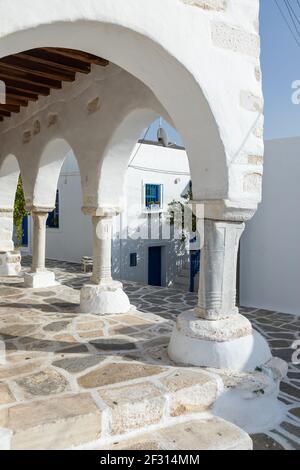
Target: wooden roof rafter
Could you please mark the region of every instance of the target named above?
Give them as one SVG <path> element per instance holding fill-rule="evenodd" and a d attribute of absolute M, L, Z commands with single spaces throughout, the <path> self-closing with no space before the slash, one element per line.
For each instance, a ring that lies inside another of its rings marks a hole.
<path fill-rule="evenodd" d="M 104 67 L 108 65 L 108 61 L 92 54 L 72 49 L 60 48 L 45 48 L 33 49 L 6 57 L 0 59 L 0 80 L 4 82 L 6 86 L 6 102 L 0 105 L 0 122 L 5 118 L 10 117 L 12 113 L 18 113 L 22 107 L 27 106 L 30 101 L 36 101 L 41 96 L 49 96 L 51 89 L 58 89 L 62 88 L 62 82 L 71 82 L 75 81 L 77 72 L 86 74 L 90 73 L 92 64 Z"/>

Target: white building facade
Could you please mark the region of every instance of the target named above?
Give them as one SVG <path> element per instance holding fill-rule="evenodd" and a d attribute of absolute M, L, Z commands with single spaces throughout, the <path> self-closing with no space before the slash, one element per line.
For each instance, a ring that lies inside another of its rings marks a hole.
<path fill-rule="evenodd" d="M 178 275 L 189 260 L 189 234 L 182 237 L 180 231 L 174 236 L 173 225 L 170 221 L 170 204 L 174 202 L 187 203 L 186 197 L 190 190 L 190 175 L 188 159 L 184 148 L 174 145 L 165 147 L 157 142 L 138 142 L 131 156 L 125 180 L 125 207 L 123 213 L 115 218 L 112 255 L 113 277 L 147 284 L 167 286 L 173 285 Z M 83 204 L 79 169 L 74 155 L 71 151 L 64 162 L 58 182 L 57 196 L 55 214 L 51 214 L 47 222 L 46 237 L 46 258 L 79 263 L 84 256 L 92 257 L 93 247 L 91 220 L 82 213 L 81 209 Z M 28 249 L 22 248 L 23 254 L 32 254 L 33 245 L 32 220 L 29 216 L 28 231 Z"/>
<path fill-rule="evenodd" d="M 263 186 L 263 198 L 257 212 L 248 225 L 248 229 L 242 237 L 241 250 L 241 305 L 300 315 L 300 292 L 299 288 L 300 270 L 300 212 L 299 208 L 300 194 L 300 137 L 290 138 L 267 141 L 265 147 L 265 162 Z"/>

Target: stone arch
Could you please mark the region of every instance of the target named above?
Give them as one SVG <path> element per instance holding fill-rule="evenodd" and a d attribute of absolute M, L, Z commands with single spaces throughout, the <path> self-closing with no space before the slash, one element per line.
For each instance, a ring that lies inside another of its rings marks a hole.
<path fill-rule="evenodd" d="M 158 115 L 154 110 L 148 109 L 136 109 L 127 114 L 119 125 L 114 129 L 108 142 L 102 154 L 101 159 L 97 191 L 98 203 L 100 207 L 112 206 L 119 207 L 123 207 L 125 176 L 132 153 L 138 141 L 144 130 L 148 128 Z M 110 190 L 113 186 L 114 190 Z"/>
<path fill-rule="evenodd" d="M 9 154 L 0 160 L 0 208 L 9 210 L 13 211 L 16 191 L 18 181 L 20 173 L 20 168 L 18 160 L 16 156 L 12 154 Z"/>
<path fill-rule="evenodd" d="M 159 23 L 151 27 L 151 22 L 141 26 L 138 21 L 146 15 L 137 16 L 134 8 L 146 7 L 146 2 L 131 1 L 125 16 L 119 1 L 102 2 L 97 8 L 94 2 L 86 1 L 83 8 L 78 2 L 73 2 L 74 10 L 70 11 L 66 5 L 54 13 L 53 21 L 49 25 L 49 11 L 44 16 L 41 9 L 37 17 L 31 18 L 29 14 L 24 15 L 25 24 L 17 31 L 10 25 L 10 34 L 1 39 L 1 56 L 19 52 L 22 43 L 22 50 L 39 47 L 46 44 L 50 47 L 66 47 L 75 48 L 101 56 L 116 64 L 135 76 L 150 88 L 170 116 L 186 145 L 194 187 L 194 195 L 196 199 L 227 198 L 229 181 L 227 162 L 227 153 L 221 136 L 227 138 L 227 133 L 222 131 L 222 127 L 216 116 L 216 104 L 208 96 L 207 84 L 203 77 L 207 77 L 206 70 L 198 71 L 197 79 L 189 58 L 184 59 L 182 46 L 178 45 L 178 55 L 165 35 L 160 38 Z M 184 24 L 176 31 L 179 37 L 187 30 Z M 197 68 L 202 67 L 200 50 Z M 207 57 L 203 57 L 203 68 L 207 62 Z M 203 27 L 207 26 L 203 17 Z M 185 20 L 190 19 L 190 12 Z M 179 25 L 171 24 L 175 28 Z"/>
<path fill-rule="evenodd" d="M 18 181 L 20 173 L 20 167 L 17 157 L 12 153 L 0 158 L 0 275 L 8 276 L 11 275 L 17 275 L 21 269 L 20 260 L 20 256 L 17 254 L 13 254 L 14 246 L 13 238 L 14 222 L 13 223 L 14 206 Z M 7 257 L 6 253 L 12 253 L 12 254 Z"/>
<path fill-rule="evenodd" d="M 72 152 L 76 159 L 76 157 L 71 146 L 65 138 L 57 137 L 51 140 L 44 146 L 37 164 L 36 173 L 33 182 L 30 187 L 30 190 L 25 192 L 27 205 L 31 208 L 46 209 L 53 209 L 55 206 L 56 194 L 58 182 L 62 167 L 68 155 Z"/>

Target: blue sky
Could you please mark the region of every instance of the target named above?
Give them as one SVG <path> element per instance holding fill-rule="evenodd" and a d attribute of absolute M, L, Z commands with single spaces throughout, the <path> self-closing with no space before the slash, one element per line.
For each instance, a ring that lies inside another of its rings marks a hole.
<path fill-rule="evenodd" d="M 265 101 L 265 139 L 271 139 L 285 137 L 300 136 L 300 105 L 293 104 L 291 98 L 293 81 L 300 80 L 300 48 L 297 44 L 279 12 L 274 0 L 260 0 L 261 8 L 260 19 L 262 54 L 261 59 L 263 75 L 263 86 Z M 164 126 L 168 131 L 169 140 L 180 144 L 181 140 L 179 135 L 164 122 Z M 156 135 L 158 123 L 156 121 L 147 134 L 147 138 L 152 139 L 156 139 Z M 293 6 L 300 21 L 300 9 L 296 0 L 289 0 L 291 5 Z M 287 16 L 288 14 L 283 0 L 277 0 Z"/>

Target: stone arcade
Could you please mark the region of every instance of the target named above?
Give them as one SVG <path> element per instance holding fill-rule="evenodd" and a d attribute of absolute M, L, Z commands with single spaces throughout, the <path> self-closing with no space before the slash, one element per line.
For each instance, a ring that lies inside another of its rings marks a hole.
<path fill-rule="evenodd" d="M 140 135 L 156 117 L 161 116 L 178 130 L 186 146 L 192 178 L 194 202 L 204 206 L 204 234 L 198 308 L 179 315 L 169 346 L 169 356 L 176 364 L 253 372 L 258 366 L 266 370 L 276 385 L 271 398 L 276 409 L 277 384 L 284 373 L 282 363 L 275 366 L 268 345 L 259 333 L 253 331 L 250 322 L 240 314 L 236 305 L 236 271 L 239 240 L 247 222 L 254 214 L 261 199 L 263 143 L 263 103 L 259 56 L 260 52 L 258 28 L 259 0 L 117 0 L 60 2 L 56 0 L 32 0 L 30 12 L 22 0 L 3 0 L 1 6 L 0 77 L 6 84 L 7 102 L 0 106 L 0 271 L 6 277 L 20 272 L 20 257 L 14 252 L 12 214 L 18 176 L 21 171 L 27 206 L 34 220 L 34 250 L 31 272 L 24 275 L 27 288 L 48 288 L 56 285 L 54 273 L 45 269 L 46 216 L 54 207 L 58 178 L 67 150 L 72 149 L 77 159 L 81 174 L 84 213 L 92 218 L 94 271 L 90 282 L 81 289 L 80 312 L 104 315 L 135 312 L 120 283 L 111 279 L 111 242 L 113 217 L 123 210 L 123 185 L 129 157 Z M 241 448 L 250 448 L 249 439 L 242 440 Z M 260 402 L 254 410 L 259 413 L 264 405 Z M 238 406 L 249 406 L 239 398 Z"/>

